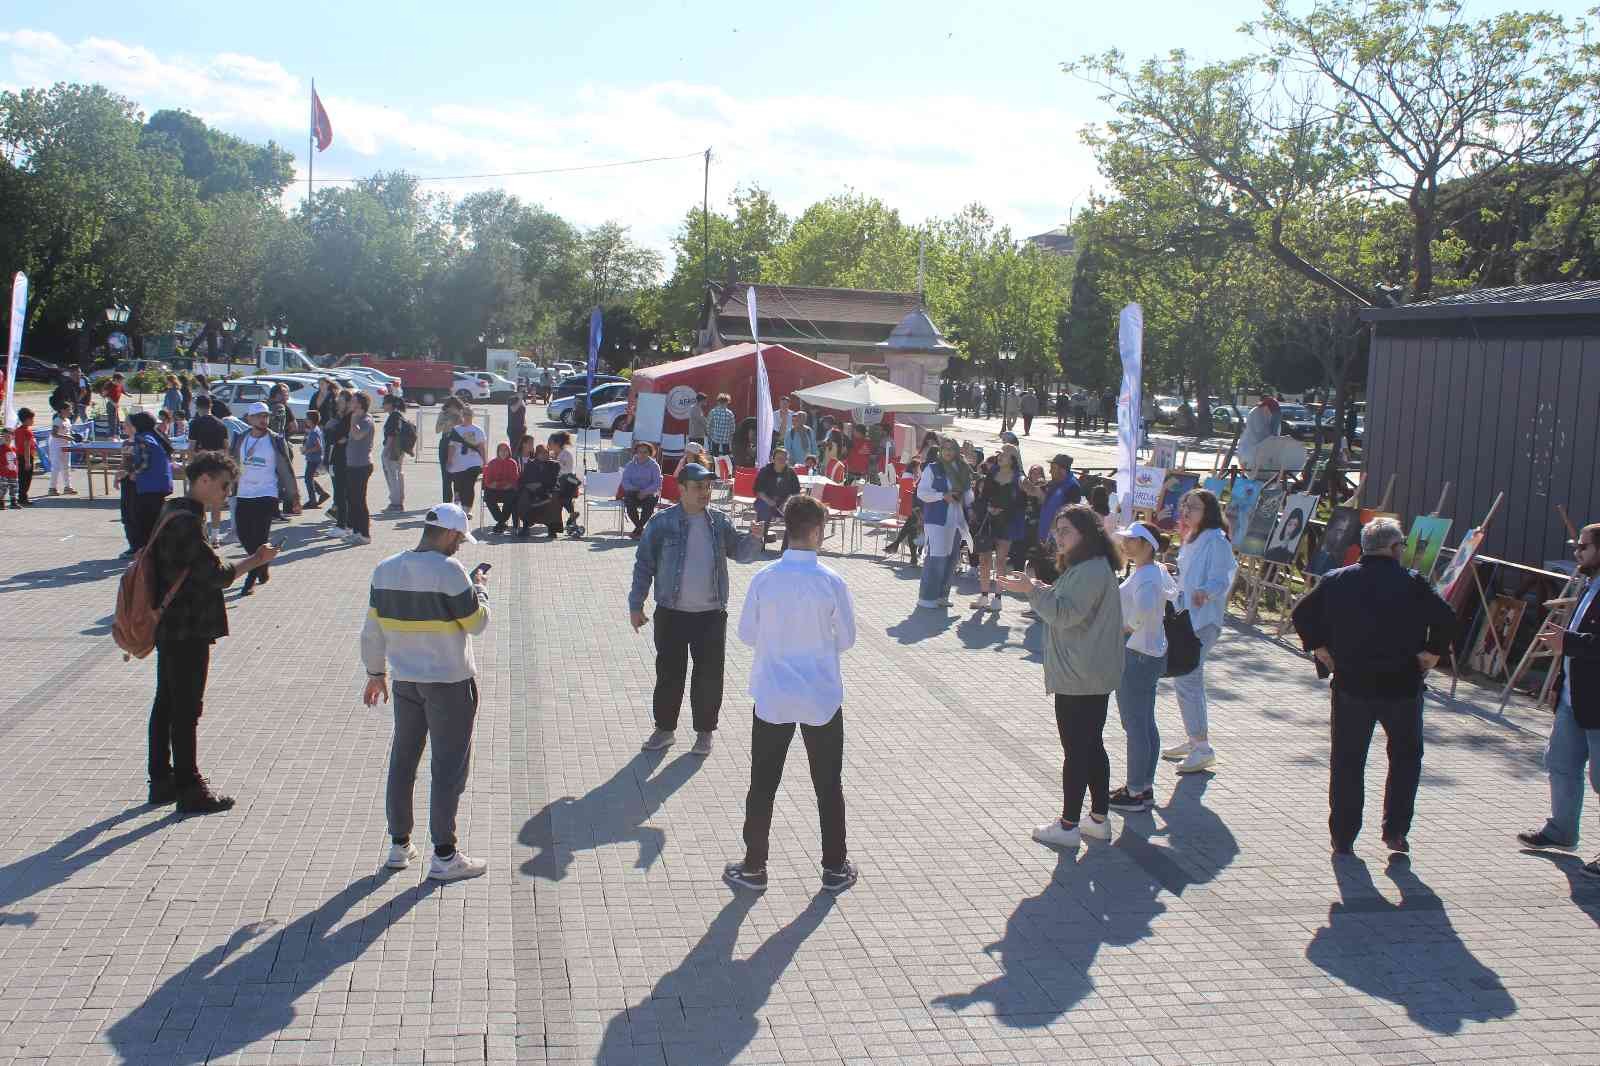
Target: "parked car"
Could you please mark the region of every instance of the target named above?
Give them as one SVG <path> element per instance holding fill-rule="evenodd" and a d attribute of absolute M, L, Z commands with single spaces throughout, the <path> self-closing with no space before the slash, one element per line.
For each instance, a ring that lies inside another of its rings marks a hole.
<path fill-rule="evenodd" d="M 1333 411 L 1326 411 L 1319 414 L 1302 404 L 1282 403 L 1280 407 L 1283 433 L 1297 440 L 1309 441 L 1326 434 L 1333 420 Z"/>
<path fill-rule="evenodd" d="M 591 392 L 589 405 L 591 412 L 603 405 L 626 400 L 632 385 L 626 380 L 597 384 Z M 578 393 L 574 393 L 551 401 L 547 408 L 546 415 L 547 419 L 559 421 L 564 427 L 573 428 L 578 424 L 575 410 Z"/>
<path fill-rule="evenodd" d="M 452 388 L 455 395 L 466 402 L 485 401 L 489 400 L 491 396 L 490 385 L 470 373 L 458 371 L 454 374 Z"/>
<path fill-rule="evenodd" d="M 500 374 L 486 371 L 473 371 L 470 375 L 477 378 L 488 386 L 490 391 L 489 400 L 495 403 L 507 402 L 517 390 L 517 385 Z"/>
<path fill-rule="evenodd" d="M 1233 404 L 1212 404 L 1211 412 L 1214 429 L 1220 434 L 1231 435 L 1241 428 L 1247 412 Z"/>
<path fill-rule="evenodd" d="M 244 405 L 255 402 L 266 402 L 273 388 L 280 383 L 289 389 L 288 405 L 291 418 L 297 423 L 303 422 L 317 391 L 317 380 L 300 377 L 274 377 L 270 378 L 251 377 L 218 383 L 211 388 L 211 396 L 223 399 L 235 414 L 239 413 Z M 292 433 L 296 427 L 291 427 Z"/>
<path fill-rule="evenodd" d="M 593 409 L 591 415 L 591 428 L 615 432 L 617 422 L 627 413 L 629 402 L 624 398 L 600 404 Z"/>
<path fill-rule="evenodd" d="M 131 360 L 120 360 L 111 366 L 94 371 L 89 376 L 89 382 L 93 384 L 112 377 L 116 373 L 120 373 L 129 378 L 138 373 L 153 371 L 165 374 L 172 373 L 171 368 L 164 362 L 157 360 L 135 359 Z"/>
<path fill-rule="evenodd" d="M 60 366 L 31 356 L 19 355 L 16 373 L 17 380 L 55 384 L 59 379 L 63 370 Z"/>
<path fill-rule="evenodd" d="M 386 390 L 389 395 L 403 396 L 403 385 L 399 378 L 379 370 L 357 365 L 346 365 L 336 368 L 336 372 L 361 381 L 363 385 L 370 384 L 382 395 Z"/>
<path fill-rule="evenodd" d="M 582 374 L 576 374 L 560 380 L 553 390 L 551 397 L 552 402 L 565 397 L 572 397 L 581 393 L 585 387 L 586 375 Z M 596 387 L 603 383 L 626 383 L 628 379 L 615 375 L 597 373 L 594 378 Z"/>
<path fill-rule="evenodd" d="M 1175 421 L 1177 413 L 1183 402 L 1181 397 L 1159 394 L 1154 397 L 1155 417 L 1158 423 L 1171 423 Z"/>

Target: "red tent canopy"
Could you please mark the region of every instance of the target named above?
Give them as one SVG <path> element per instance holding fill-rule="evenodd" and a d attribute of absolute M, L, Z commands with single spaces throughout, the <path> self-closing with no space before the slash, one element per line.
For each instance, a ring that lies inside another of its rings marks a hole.
<path fill-rule="evenodd" d="M 675 387 L 686 386 L 706 395 L 709 407 L 719 392 L 730 394 L 732 408 L 739 419 L 755 416 L 756 406 L 756 344 L 740 343 L 668 363 L 637 370 L 632 376 L 632 400 L 645 393 L 670 393 Z M 776 344 L 762 344 L 761 348 L 771 389 L 773 406 L 776 410 L 782 397 L 800 389 L 848 377 L 848 373 Z M 668 413 L 665 422 L 670 432 L 681 432 L 685 423 Z"/>

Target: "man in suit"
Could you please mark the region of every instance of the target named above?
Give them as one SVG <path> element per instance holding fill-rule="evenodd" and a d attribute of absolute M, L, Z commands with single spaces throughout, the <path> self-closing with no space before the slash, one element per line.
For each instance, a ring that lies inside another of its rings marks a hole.
<path fill-rule="evenodd" d="M 1361 827 L 1365 763 L 1375 724 L 1382 723 L 1386 733 L 1389 767 L 1384 796 L 1382 839 L 1391 852 L 1407 853 L 1423 754 L 1423 683 L 1427 672 L 1449 648 L 1456 621 L 1454 610 L 1435 592 L 1425 577 L 1400 565 L 1406 535 L 1394 519 L 1378 517 L 1362 528 L 1360 562 L 1329 573 L 1293 611 L 1293 623 L 1304 647 L 1317 660 L 1319 676 L 1332 673 L 1330 788 L 1330 834 L 1334 855 L 1350 855 Z"/>
<path fill-rule="evenodd" d="M 1550 778 L 1551 814 L 1541 830 L 1518 833 L 1518 840 L 1527 847 L 1573 849 L 1579 841 L 1585 764 L 1593 787 L 1600 793 L 1600 606 L 1595 603 L 1600 586 L 1600 523 L 1591 523 L 1581 530 L 1574 549 L 1578 571 L 1591 579 L 1566 627 L 1549 625 L 1539 634 L 1539 640 L 1558 655 L 1558 703 L 1544 761 Z M 1583 866 L 1584 874 L 1600 879 L 1600 857 Z"/>

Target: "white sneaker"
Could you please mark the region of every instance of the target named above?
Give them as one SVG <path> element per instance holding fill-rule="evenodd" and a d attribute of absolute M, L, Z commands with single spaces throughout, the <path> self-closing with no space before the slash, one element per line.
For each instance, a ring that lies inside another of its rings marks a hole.
<path fill-rule="evenodd" d="M 409 842 L 403 845 L 397 844 L 391 844 L 385 865 L 387 869 L 400 870 L 408 868 L 411 862 L 417 858 L 418 853 L 417 849 L 413 843 Z"/>
<path fill-rule="evenodd" d="M 352 533 L 349 539 L 354 543 L 360 545 L 368 545 L 372 542 L 370 536 Z"/>
<path fill-rule="evenodd" d="M 714 733 L 710 732 L 698 732 L 696 740 L 689 753 L 699 756 L 707 756 L 712 753 Z"/>
<path fill-rule="evenodd" d="M 990 605 L 990 596 L 986 593 L 981 593 L 972 605 L 972 609 L 978 611 L 984 611 L 988 609 Z"/>
<path fill-rule="evenodd" d="M 1178 765 L 1177 772 L 1181 774 L 1194 773 L 1204 771 L 1212 767 L 1216 760 L 1214 751 L 1208 744 L 1195 746 L 1191 752 Z"/>
<path fill-rule="evenodd" d="M 429 879 L 441 881 L 452 881 L 473 878 L 483 875 L 487 870 L 487 862 L 470 858 L 458 850 L 448 859 L 441 859 L 436 853 L 430 860 L 428 875 Z"/>
<path fill-rule="evenodd" d="M 1090 813 L 1085 813 L 1078 826 L 1078 830 L 1082 837 L 1105 841 L 1110 841 L 1112 834 L 1109 816 L 1097 821 Z"/>
<path fill-rule="evenodd" d="M 671 746 L 675 740 L 675 731 L 655 729 L 647 738 L 642 746 L 642 750 L 648 751 L 664 749 Z"/>
<path fill-rule="evenodd" d="M 1031 835 L 1034 840 L 1045 845 L 1069 849 L 1077 848 L 1081 841 L 1079 828 L 1066 829 L 1057 818 L 1035 829 Z"/>
<path fill-rule="evenodd" d="M 1186 759 L 1194 749 L 1194 744 L 1190 741 L 1186 741 L 1181 744 L 1163 751 L 1162 758 L 1169 761 L 1181 761 Z"/>

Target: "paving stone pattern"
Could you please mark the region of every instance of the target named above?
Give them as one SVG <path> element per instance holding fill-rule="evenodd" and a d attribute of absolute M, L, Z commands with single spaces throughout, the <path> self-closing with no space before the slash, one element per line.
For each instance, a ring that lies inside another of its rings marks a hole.
<path fill-rule="evenodd" d="M 1237 625 L 1227 629 L 1211 666 L 1217 773 L 1180 779 L 1163 763 L 1155 813 L 1115 820 L 1115 841 L 1060 854 L 1032 843 L 1028 831 L 1060 809 L 1060 750 L 1042 680 L 1038 637 L 1014 597 L 994 616 L 914 614 L 915 573 L 861 556 L 827 558 L 851 582 L 861 641 L 846 657 L 846 797 L 859 885 L 836 900 L 818 892 L 816 809 L 798 743 L 778 798 L 768 893 L 737 895 L 718 881 L 722 863 L 738 858 L 749 752 L 748 649 L 730 641 L 722 727 L 709 760 L 689 756 L 688 712 L 676 747 L 644 755 L 654 646 L 625 622 L 632 543 L 605 533 L 583 541 L 485 542 L 462 558 L 492 561 L 493 623 L 478 645 L 483 698 L 461 828 L 463 849 L 491 861 L 483 880 L 438 887 L 413 870 L 382 873 L 388 711 L 361 707 L 357 639 L 372 565 L 416 540 L 420 512 L 378 518 L 373 546 L 345 546 L 309 515 L 281 529 L 290 546 L 259 594 L 230 604 L 233 635 L 216 647 L 201 734 L 202 768 L 241 803 L 227 815 L 185 819 L 143 805 L 145 732 L 154 661 L 124 662 L 107 635 L 122 544 L 114 505 L 76 499 L 0 514 L 0 591 L 8 619 L 0 802 L 11 824 L 0 845 L 0 1063 L 672 1063 L 1367 1063 L 1599 1061 L 1600 886 L 1584 881 L 1577 856 L 1521 853 L 1511 833 L 1540 822 L 1548 799 L 1539 760 L 1548 717 L 1522 704 L 1497 717 L 1490 694 L 1463 686 L 1460 702 L 1429 699 L 1426 765 L 1410 861 L 1389 862 L 1376 838 L 1383 749 L 1374 744 L 1365 831 L 1355 861 L 1330 862 L 1326 834 L 1327 692 L 1290 648 Z M 437 499 L 433 467 L 409 471 L 413 505 Z M 1170 685 L 1163 684 L 1158 715 L 1169 740 L 1180 730 Z M 1123 738 L 1114 713 L 1106 734 L 1119 780 Z M 756 567 L 733 566 L 735 609 Z M 426 828 L 427 761 L 418 784 L 419 827 Z"/>

